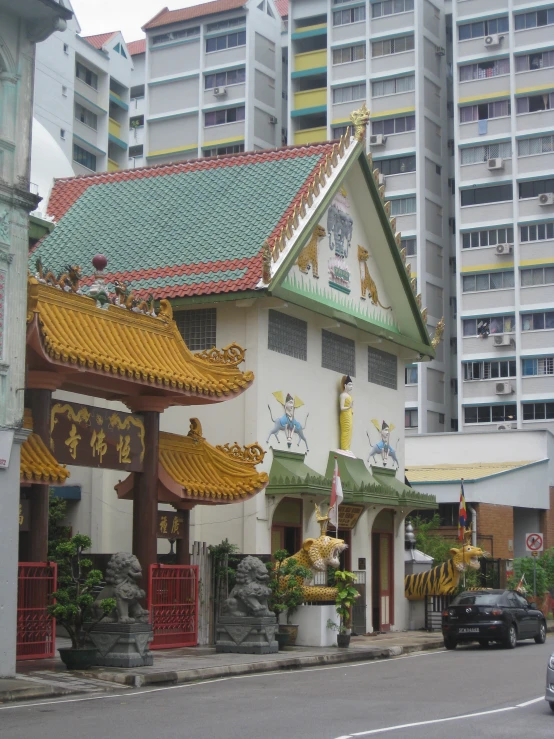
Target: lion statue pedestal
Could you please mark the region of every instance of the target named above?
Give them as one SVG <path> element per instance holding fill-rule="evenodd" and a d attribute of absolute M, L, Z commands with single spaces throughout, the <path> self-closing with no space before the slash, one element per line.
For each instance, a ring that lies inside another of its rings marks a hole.
<path fill-rule="evenodd" d="M 278 628 L 275 616 L 268 608 L 267 602 L 271 592 L 267 584 L 269 575 L 263 562 L 256 557 L 248 556 L 241 561 L 237 568 L 236 583 L 224 605 L 223 612 L 216 626 L 216 652 L 225 653 L 266 654 L 278 652 L 278 644 L 275 638 L 275 632 Z"/>
<path fill-rule="evenodd" d="M 106 569 L 106 585 L 97 597 L 96 602 L 106 598 L 115 598 L 117 607 L 91 629 L 87 638 L 87 643 L 97 649 L 96 665 L 129 668 L 153 665 L 153 657 L 148 647 L 153 638 L 153 634 L 148 611 L 142 608 L 140 602 L 145 596 L 145 592 L 137 585 L 137 581 L 142 575 L 141 567 L 135 555 L 120 552 L 111 556 Z M 102 610 L 93 604 L 93 617 L 101 618 Z"/>

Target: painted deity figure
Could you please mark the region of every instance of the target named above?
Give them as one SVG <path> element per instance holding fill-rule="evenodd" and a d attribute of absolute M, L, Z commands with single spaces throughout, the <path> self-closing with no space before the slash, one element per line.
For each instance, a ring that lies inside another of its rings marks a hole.
<path fill-rule="evenodd" d="M 344 376 L 341 381 L 341 392 L 339 398 L 340 416 L 339 414 L 340 434 L 340 449 L 344 451 L 350 451 L 353 429 L 353 399 L 351 394 L 353 387 L 353 383 L 350 376 Z"/>
<path fill-rule="evenodd" d="M 372 419 L 372 423 L 380 434 L 380 440 L 374 445 L 372 445 L 368 456 L 368 463 L 372 456 L 375 462 L 375 456 L 381 456 L 384 468 L 385 466 L 386 468 L 389 456 L 396 464 L 398 468 L 400 466 L 396 455 L 395 449 L 390 445 L 390 434 L 394 428 L 393 424 L 389 425 L 383 420 L 381 427 L 376 419 Z M 371 440 L 369 436 L 369 432 L 367 432 L 368 439 L 371 446 Z"/>
<path fill-rule="evenodd" d="M 279 432 L 284 430 L 288 448 L 290 449 L 295 432 L 298 437 L 298 446 L 302 440 L 306 446 L 306 451 L 309 451 L 308 444 L 304 432 L 309 414 L 306 416 L 306 420 L 303 426 L 295 417 L 295 410 L 304 404 L 297 396 L 293 396 L 288 393 L 284 399 L 281 390 L 273 393 L 278 402 L 283 406 L 284 414 L 276 419 L 273 418 L 270 407 L 268 406 L 270 413 L 271 419 L 274 425 L 268 436 L 266 443 L 268 443 L 273 434 L 279 444 Z"/>

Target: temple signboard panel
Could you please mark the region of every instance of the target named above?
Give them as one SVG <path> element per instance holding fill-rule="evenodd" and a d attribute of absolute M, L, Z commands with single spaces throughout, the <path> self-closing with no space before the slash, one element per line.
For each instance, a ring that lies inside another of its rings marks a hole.
<path fill-rule="evenodd" d="M 141 416 L 86 405 L 63 402 L 57 402 L 52 405 L 50 416 L 50 441 L 51 449 L 59 463 L 72 465 L 139 472 L 142 470 L 145 447 L 144 442 L 144 425 Z"/>
<path fill-rule="evenodd" d="M 184 536 L 184 523 L 183 516 L 180 512 L 158 511 L 157 518 L 157 538 L 178 539 L 182 539 Z"/>

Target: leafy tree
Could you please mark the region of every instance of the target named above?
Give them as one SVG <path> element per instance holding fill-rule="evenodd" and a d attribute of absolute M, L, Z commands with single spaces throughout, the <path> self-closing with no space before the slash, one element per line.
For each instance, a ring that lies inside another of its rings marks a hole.
<path fill-rule="evenodd" d="M 288 552 L 284 549 L 275 551 L 273 561 L 266 564 L 270 577 L 268 585 L 272 592 L 268 605 L 269 609 L 273 611 L 278 619 L 281 613 L 287 613 L 287 623 L 290 623 L 290 619 L 293 613 L 304 600 L 303 587 L 304 580 L 312 578 L 312 572 L 304 566 L 299 564 L 294 557 L 289 557 Z"/>
<path fill-rule="evenodd" d="M 335 602 L 337 614 L 340 619 L 339 633 L 343 634 L 348 632 L 351 627 L 352 608 L 360 594 L 353 584 L 356 580 L 356 576 L 353 572 L 337 570 L 335 573 L 335 585 L 337 588 L 337 593 Z"/>
<path fill-rule="evenodd" d="M 552 548 L 545 550 L 538 559 L 538 563 L 545 570 L 547 579 L 546 588 L 554 595 L 554 546 Z"/>
<path fill-rule="evenodd" d="M 525 589 L 528 596 L 533 596 L 534 568 L 533 557 L 522 557 L 514 559 L 514 574 L 508 580 L 508 588 L 515 589 L 518 585 L 523 574 L 525 577 Z M 547 589 L 547 572 L 543 566 L 544 559 L 537 557 L 536 566 L 536 594 L 538 598 L 542 598 L 545 594 Z"/>
<path fill-rule="evenodd" d="M 214 598 L 216 613 L 219 614 L 221 609 L 222 604 L 227 598 L 235 583 L 236 572 L 236 568 L 232 566 L 236 563 L 233 554 L 237 553 L 239 549 L 236 545 L 230 543 L 226 537 L 219 545 L 209 545 L 208 550 L 212 556 L 213 568 Z"/>
<path fill-rule="evenodd" d="M 416 540 L 416 548 L 434 558 L 434 564 L 437 565 L 450 559 L 450 549 L 457 544 L 451 539 L 447 539 L 432 532 L 440 528 L 440 518 L 438 513 L 435 513 L 431 519 L 427 520 L 419 516 L 414 516 L 411 520 L 414 529 Z"/>

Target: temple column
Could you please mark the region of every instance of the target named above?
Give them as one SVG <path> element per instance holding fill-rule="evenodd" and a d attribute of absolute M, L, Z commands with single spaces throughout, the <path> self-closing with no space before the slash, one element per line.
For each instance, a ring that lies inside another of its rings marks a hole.
<path fill-rule="evenodd" d="M 182 519 L 182 526 L 183 538 L 176 541 L 176 564 L 181 565 L 190 565 L 190 510 L 179 510 L 179 514 Z"/>

